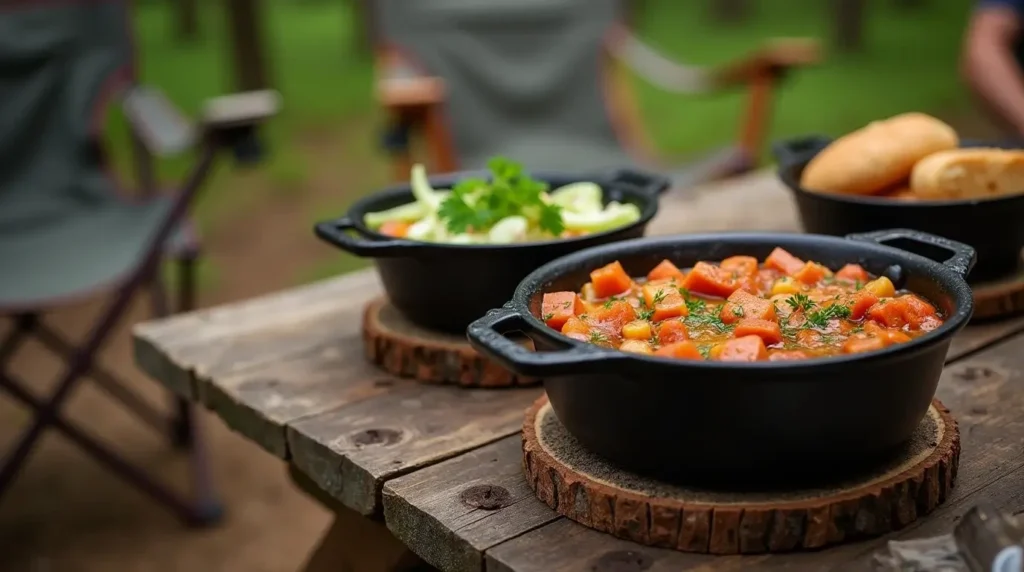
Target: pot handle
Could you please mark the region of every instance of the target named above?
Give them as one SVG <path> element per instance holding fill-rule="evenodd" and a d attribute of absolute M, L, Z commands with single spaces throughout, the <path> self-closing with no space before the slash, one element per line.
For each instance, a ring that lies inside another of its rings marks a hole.
<path fill-rule="evenodd" d="M 568 345 L 564 349 L 553 351 L 533 351 L 506 337 L 510 332 L 520 331 L 528 334 L 531 326 L 517 310 L 507 305 L 501 308 L 490 310 L 486 315 L 470 324 L 467 329 L 467 337 L 474 348 L 508 369 L 520 375 L 540 378 L 597 371 L 608 371 L 608 366 L 613 362 L 618 362 L 628 357 L 625 353 L 588 344 L 582 346 Z"/>
<path fill-rule="evenodd" d="M 356 226 L 352 219 L 346 215 L 337 219 L 315 223 L 315 233 L 318 238 L 354 255 L 369 257 L 376 257 L 408 254 L 425 246 L 417 242 L 393 238 L 379 238 L 367 235 Z"/>
<path fill-rule="evenodd" d="M 671 187 L 672 182 L 670 178 L 662 175 L 645 172 L 629 168 L 624 168 L 613 171 L 606 180 L 606 184 L 628 186 L 638 191 L 653 197 L 656 197 Z"/>
<path fill-rule="evenodd" d="M 907 229 L 890 229 L 861 233 L 850 234 L 845 237 L 850 240 L 871 243 L 898 248 L 921 255 L 941 263 L 963 278 L 967 277 L 976 262 L 976 252 L 974 248 L 966 244 L 935 235 L 919 231 Z M 900 245 L 889 244 L 896 241 L 909 241 L 908 247 L 904 248 Z M 934 251 L 940 249 L 946 252 L 950 255 L 943 259 Z M 924 246 L 918 253 L 913 250 L 913 243 Z"/>
<path fill-rule="evenodd" d="M 805 163 L 831 143 L 832 139 L 822 135 L 812 135 L 807 137 L 791 139 L 772 144 L 772 152 L 780 167 L 784 168 L 801 163 Z"/>

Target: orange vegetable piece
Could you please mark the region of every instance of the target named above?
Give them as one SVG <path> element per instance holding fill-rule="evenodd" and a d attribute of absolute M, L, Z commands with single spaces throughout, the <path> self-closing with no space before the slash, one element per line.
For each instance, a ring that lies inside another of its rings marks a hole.
<path fill-rule="evenodd" d="M 648 280 L 651 281 L 666 279 L 673 279 L 681 282 L 684 278 L 684 274 L 677 266 L 667 259 L 665 259 L 652 269 L 647 276 Z"/>
<path fill-rule="evenodd" d="M 399 238 L 402 238 L 406 236 L 411 225 L 408 223 L 400 221 L 385 221 L 378 230 L 382 234 L 388 236 Z"/>
<path fill-rule="evenodd" d="M 576 339 L 582 339 L 582 341 L 588 341 L 591 330 L 590 326 L 577 316 L 570 316 L 561 327 L 561 333 L 570 337 L 574 337 Z M 578 338 L 575 336 L 582 336 L 582 338 Z"/>
<path fill-rule="evenodd" d="M 725 323 L 732 323 L 744 318 L 750 318 L 766 320 L 776 320 L 776 315 L 774 306 L 771 301 L 754 295 L 742 290 L 738 290 L 729 296 L 727 302 L 722 307 L 719 318 Z"/>
<path fill-rule="evenodd" d="M 724 342 L 717 358 L 721 361 L 728 361 L 749 362 L 763 360 L 767 360 L 769 356 L 767 349 L 761 337 L 754 335 L 749 335 L 743 337 L 730 339 Z"/>
<path fill-rule="evenodd" d="M 589 320 L 592 326 L 597 326 L 604 330 L 618 335 L 624 325 L 637 319 L 636 311 L 632 304 L 626 300 L 615 300 L 598 307 L 588 314 Z"/>
<path fill-rule="evenodd" d="M 889 328 L 900 328 L 907 326 L 913 329 L 920 329 L 924 326 L 927 330 L 934 327 L 933 323 L 937 323 L 936 310 L 931 304 L 912 294 L 907 294 L 891 299 L 881 299 L 868 310 L 867 317 Z"/>
<path fill-rule="evenodd" d="M 657 325 L 656 334 L 658 339 L 661 344 L 670 344 L 689 339 L 689 333 L 684 323 L 680 320 L 670 320 L 664 321 Z"/>
<path fill-rule="evenodd" d="M 807 261 L 796 273 L 792 274 L 794 279 L 805 284 L 813 285 L 832 273 L 829 269 L 822 265 L 812 261 Z"/>
<path fill-rule="evenodd" d="M 750 256 L 732 256 L 721 261 L 720 268 L 735 274 L 738 277 L 753 277 L 758 273 L 759 267 L 758 260 Z"/>
<path fill-rule="evenodd" d="M 850 319 L 855 320 L 859 320 L 863 318 L 867 312 L 874 304 L 878 302 L 878 296 L 867 290 L 861 290 L 852 294 L 848 302 L 848 306 L 850 309 Z"/>
<path fill-rule="evenodd" d="M 782 334 L 781 329 L 778 323 L 774 321 L 754 318 L 743 318 L 737 325 L 734 331 L 734 336 L 738 338 L 750 335 L 755 335 L 760 337 L 766 346 L 776 344 L 782 341 Z"/>
<path fill-rule="evenodd" d="M 787 251 L 777 246 L 764 261 L 767 268 L 773 268 L 782 272 L 788 275 L 792 275 L 801 270 L 804 265 L 804 261 L 794 256 Z"/>
<path fill-rule="evenodd" d="M 661 347 L 653 352 L 655 356 L 667 357 L 681 359 L 692 359 L 699 360 L 703 359 L 696 345 L 691 341 L 685 340 L 661 346 Z"/>
<path fill-rule="evenodd" d="M 656 321 L 688 315 L 688 311 L 685 302 L 677 287 L 671 284 L 657 285 L 647 284 L 642 287 L 645 305 L 653 310 L 652 321 Z"/>
<path fill-rule="evenodd" d="M 691 292 L 701 294 L 725 298 L 740 288 L 741 284 L 731 273 L 711 264 L 704 262 L 698 262 L 686 276 L 683 282 L 682 286 Z"/>
<path fill-rule="evenodd" d="M 542 305 L 542 318 L 549 327 L 556 329 L 560 329 L 570 317 L 584 313 L 584 306 L 583 302 L 575 292 L 551 292 L 543 294 Z"/>
<path fill-rule="evenodd" d="M 595 270 L 590 273 L 591 280 L 596 296 L 600 298 L 604 298 L 620 294 L 628 290 L 632 287 L 632 280 L 626 272 L 619 261 L 615 261 L 601 268 Z"/>
<path fill-rule="evenodd" d="M 836 278 L 854 282 L 866 282 L 870 280 L 870 276 L 866 270 L 861 266 L 857 264 L 847 264 L 835 273 Z"/>
<path fill-rule="evenodd" d="M 808 354 L 799 350 L 781 350 L 770 353 L 769 357 L 769 361 L 793 361 L 807 359 L 809 358 Z"/>
<path fill-rule="evenodd" d="M 847 339 L 842 348 L 844 353 L 860 353 L 879 350 L 886 347 L 886 342 L 880 338 L 872 336 L 870 337 L 857 337 Z"/>

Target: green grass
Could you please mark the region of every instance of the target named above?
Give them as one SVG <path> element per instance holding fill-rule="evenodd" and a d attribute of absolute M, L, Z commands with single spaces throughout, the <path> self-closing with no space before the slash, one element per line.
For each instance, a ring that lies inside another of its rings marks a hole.
<path fill-rule="evenodd" d="M 330 182 L 339 189 L 328 204 L 318 206 L 315 215 L 333 214 L 386 177 L 381 154 L 374 149 L 376 116 L 371 96 L 371 59 L 354 48 L 354 20 L 347 1 L 289 2 L 264 0 L 271 80 L 283 96 L 283 110 L 264 133 L 272 154 L 255 177 L 238 172 L 224 160 L 196 209 L 201 228 L 208 229 L 227 218 L 240 216 L 265 200 L 308 190 L 313 172 L 323 172 L 322 163 L 338 163 Z M 869 0 L 866 50 L 856 55 L 827 54 L 824 64 L 796 71 L 776 94 L 770 139 L 809 133 L 840 134 L 882 117 L 910 110 L 955 114 L 968 103 L 956 73 L 957 53 L 970 2 L 932 2 L 924 9 L 900 11 L 884 0 Z M 636 27 L 640 36 L 667 55 L 684 62 L 703 65 L 723 63 L 743 55 L 770 37 L 817 37 L 827 45 L 832 32 L 828 3 L 821 0 L 753 0 L 754 14 L 748 22 L 729 28 L 709 23 L 704 0 L 648 0 Z M 182 46 L 172 35 L 169 1 L 138 4 L 136 21 L 143 81 L 163 88 L 186 112 L 195 113 L 205 98 L 232 91 L 233 80 L 221 3 L 207 3 L 202 22 L 202 42 Z M 746 110 L 743 90 L 710 96 L 690 97 L 667 93 L 636 78 L 638 98 L 654 141 L 665 154 L 683 154 L 721 146 L 735 138 Z M 129 154 L 121 117 L 113 116 L 114 156 L 119 165 L 127 167 Z M 360 266 L 356 258 L 340 257 L 328 267 L 311 269 L 307 278 L 325 276 Z M 159 172 L 166 180 L 179 178 L 188 164 L 187 157 L 161 162 Z M 310 140 L 331 140 L 338 153 L 310 152 Z"/>

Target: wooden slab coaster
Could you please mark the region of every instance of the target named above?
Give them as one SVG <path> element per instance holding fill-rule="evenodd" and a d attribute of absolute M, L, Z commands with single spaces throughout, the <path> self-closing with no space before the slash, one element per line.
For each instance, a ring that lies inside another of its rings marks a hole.
<path fill-rule="evenodd" d="M 423 382 L 455 384 L 467 387 L 482 387 L 491 388 L 536 385 L 540 380 L 518 376 L 478 354 L 463 336 L 431 331 L 412 323 L 384 298 L 379 298 L 368 303 L 364 311 L 363 326 L 364 349 L 368 359 L 388 372 L 398 376 L 415 379 Z"/>
<path fill-rule="evenodd" d="M 858 478 L 825 487 L 788 491 L 733 493 L 672 485 L 622 471 L 581 447 L 559 422 L 545 396 L 527 411 L 523 434 L 525 476 L 539 498 L 555 511 L 583 525 L 637 543 L 689 552 L 720 554 L 749 554 L 810 549 L 882 534 L 903 527 L 935 509 L 951 492 L 956 476 L 960 447 L 959 433 L 955 421 L 939 401 L 934 401 L 916 433 L 898 457 Z"/>
<path fill-rule="evenodd" d="M 974 296 L 975 307 L 974 318 L 983 320 L 1013 315 L 1024 311 L 1024 259 L 1016 273 L 1006 278 L 971 285 Z"/>

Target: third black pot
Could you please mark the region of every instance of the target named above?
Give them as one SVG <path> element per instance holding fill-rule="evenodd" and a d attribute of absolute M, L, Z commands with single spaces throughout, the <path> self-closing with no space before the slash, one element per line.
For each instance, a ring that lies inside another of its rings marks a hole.
<path fill-rule="evenodd" d="M 776 480 L 787 484 L 866 466 L 905 442 L 923 418 L 934 395 L 951 339 L 966 323 L 974 309 L 971 291 L 964 278 L 974 263 L 974 251 L 969 246 L 914 231 L 900 229 L 841 238 L 818 235 L 782 234 L 713 234 L 640 239 L 593 248 L 554 261 L 529 274 L 506 305 L 471 324 L 467 335 L 475 348 L 518 374 L 542 377 L 553 408 L 562 424 L 583 446 L 626 469 L 668 479 L 740 486 Z M 627 353 L 576 341 L 548 327 L 538 318 L 543 292 L 579 289 L 593 269 L 618 259 L 631 275 L 642 275 L 665 257 L 682 267 L 735 255 L 767 256 L 775 246 L 836 269 L 848 263 L 862 264 L 869 272 L 902 278 L 906 288 L 929 299 L 944 313 L 944 325 L 914 340 L 875 352 L 802 361 L 740 363 L 678 360 Z M 531 351 L 505 337 L 516 330 L 528 335 L 540 351 Z M 888 245 L 893 243 L 927 253 L 941 253 L 938 261 Z"/>
<path fill-rule="evenodd" d="M 803 226 L 806 232 L 839 236 L 889 228 L 908 228 L 941 236 L 970 245 L 976 249 L 978 261 L 971 275 L 971 282 L 980 282 L 1013 274 L 1021 264 L 1021 252 L 1024 247 L 1024 194 L 981 200 L 929 201 L 902 201 L 889 198 L 812 192 L 802 188 L 799 183 L 805 166 L 832 141 L 828 137 L 812 136 L 781 142 L 772 147 L 779 164 L 778 177 L 794 194 Z M 967 142 L 962 146 L 994 146 L 1017 149 L 1019 143 L 997 143 Z"/>

